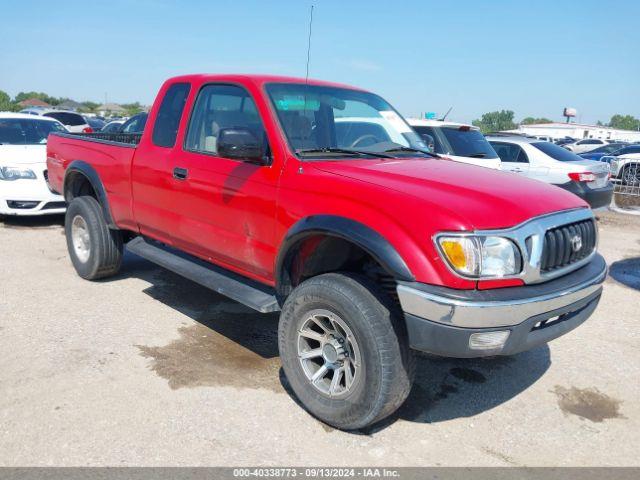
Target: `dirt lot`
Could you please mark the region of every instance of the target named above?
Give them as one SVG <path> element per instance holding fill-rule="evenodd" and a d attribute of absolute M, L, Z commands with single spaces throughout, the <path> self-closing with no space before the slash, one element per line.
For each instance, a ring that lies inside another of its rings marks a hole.
<path fill-rule="evenodd" d="M 6 221 L 0 224 L 2 267 L 0 274 L 0 465 L 467 465 L 639 465 L 640 447 L 640 218 L 609 213 L 600 216 L 600 248 L 612 268 L 602 300 L 594 316 L 580 328 L 546 346 L 513 357 L 482 360 L 452 360 L 421 356 L 417 382 L 407 403 L 394 418 L 379 427 L 356 434 L 336 431 L 308 416 L 287 392 L 278 360 L 276 334 L 277 316 L 260 315 L 133 256 L 127 256 L 120 276 L 94 284 L 78 278 L 69 263 L 60 219 Z"/>

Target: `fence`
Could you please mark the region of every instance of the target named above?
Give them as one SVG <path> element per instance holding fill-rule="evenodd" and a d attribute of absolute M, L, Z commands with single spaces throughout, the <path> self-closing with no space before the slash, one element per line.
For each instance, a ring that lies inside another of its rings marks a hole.
<path fill-rule="evenodd" d="M 640 158 L 610 157 L 603 157 L 602 160 L 610 162 L 611 168 L 611 179 L 614 185 L 614 193 L 611 206 L 614 210 L 626 213 L 640 214 Z"/>

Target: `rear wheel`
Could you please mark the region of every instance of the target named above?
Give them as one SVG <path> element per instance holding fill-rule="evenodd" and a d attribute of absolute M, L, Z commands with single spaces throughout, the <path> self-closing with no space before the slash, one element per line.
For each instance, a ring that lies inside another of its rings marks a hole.
<path fill-rule="evenodd" d="M 65 219 L 65 232 L 69 254 L 75 269 L 82 278 L 93 280 L 110 276 L 116 274 L 121 266 L 123 246 L 122 235 L 120 231 L 110 229 L 105 221 L 100 204 L 94 197 L 82 196 L 72 200 L 67 209 Z"/>
<path fill-rule="evenodd" d="M 279 327 L 279 348 L 284 371 L 295 394 L 309 412 L 326 423 L 338 428 L 348 430 L 366 427 L 390 415 L 402 404 L 408 395 L 412 384 L 414 359 L 409 348 L 401 315 L 395 303 L 373 283 L 363 277 L 347 274 L 330 273 L 311 278 L 298 286 L 287 299 L 283 307 Z"/>

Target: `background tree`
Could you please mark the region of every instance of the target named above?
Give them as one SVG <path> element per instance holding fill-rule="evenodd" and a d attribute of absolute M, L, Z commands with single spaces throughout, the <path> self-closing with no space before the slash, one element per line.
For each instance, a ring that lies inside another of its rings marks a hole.
<path fill-rule="evenodd" d="M 608 126 L 619 129 L 628 130 L 632 130 L 636 131 L 640 130 L 640 120 L 631 115 L 623 115 L 617 114 L 612 116 Z"/>
<path fill-rule="evenodd" d="M 22 107 L 15 102 L 11 100 L 10 96 L 4 91 L 0 90 L 0 111 L 19 111 Z"/>
<path fill-rule="evenodd" d="M 91 113 L 95 112 L 96 109 L 100 104 L 90 101 L 85 101 L 81 102 L 82 106 L 80 109 L 82 112 Z"/>
<path fill-rule="evenodd" d="M 127 111 L 127 115 L 130 116 L 134 115 L 138 113 L 142 112 L 142 107 L 140 103 L 138 102 L 133 102 L 135 103 L 121 104 L 121 106 Z"/>
<path fill-rule="evenodd" d="M 519 123 L 522 125 L 541 124 L 548 123 L 552 123 L 552 120 L 548 119 L 544 117 L 537 118 L 533 117 L 526 117 Z"/>
<path fill-rule="evenodd" d="M 481 119 L 477 119 L 472 122 L 474 126 L 479 127 L 482 133 L 496 132 L 504 130 L 516 129 L 516 125 L 514 122 L 514 112 L 510 110 L 502 110 L 500 111 L 489 112 L 482 115 Z"/>
<path fill-rule="evenodd" d="M 45 93 L 41 92 L 29 91 L 31 92 L 19 92 L 16 96 L 14 100 L 15 104 L 25 100 L 32 98 L 36 98 L 45 102 L 53 106 L 60 104 L 62 99 L 52 97 Z"/>

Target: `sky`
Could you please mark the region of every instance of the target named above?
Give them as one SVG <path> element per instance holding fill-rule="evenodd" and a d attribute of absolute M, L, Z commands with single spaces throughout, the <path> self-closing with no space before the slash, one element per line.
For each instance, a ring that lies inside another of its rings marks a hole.
<path fill-rule="evenodd" d="M 310 77 L 358 86 L 380 94 L 407 117 L 435 111 L 440 116 L 452 107 L 449 119 L 468 122 L 491 110 L 513 109 L 517 121 L 530 116 L 562 120 L 563 107 L 576 107 L 578 122 L 608 121 L 613 114 L 630 114 L 640 118 L 640 35 L 638 30 L 639 0 L 546 0 L 528 1 L 334 0 L 214 1 L 141 0 L 75 1 L 0 0 L 0 88 L 13 96 L 21 91 L 43 91 L 50 95 L 68 97 L 78 101 L 152 103 L 159 85 L 168 77 L 188 73 L 268 73 L 305 77 L 310 6 L 314 5 L 311 45 Z"/>

